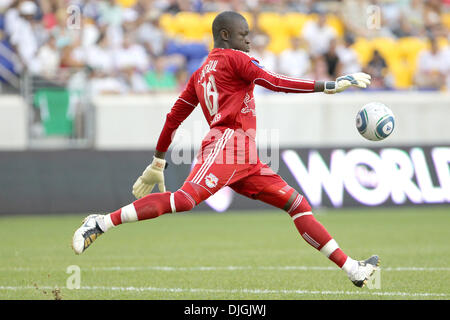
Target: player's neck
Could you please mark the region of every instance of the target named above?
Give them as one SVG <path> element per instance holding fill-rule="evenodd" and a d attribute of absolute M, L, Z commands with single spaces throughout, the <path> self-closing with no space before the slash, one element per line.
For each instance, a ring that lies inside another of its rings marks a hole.
<path fill-rule="evenodd" d="M 243 51 L 238 49 L 232 48 L 227 45 L 215 45 L 213 49 L 227 49 L 240 51 L 245 52 Z"/>
<path fill-rule="evenodd" d="M 216 45 L 215 44 L 214 49 L 231 49 L 227 46 L 221 45 Z"/>
<path fill-rule="evenodd" d="M 229 44 L 229 43 L 222 41 L 218 41 L 214 43 L 214 49 L 232 49 L 230 45 Z"/>

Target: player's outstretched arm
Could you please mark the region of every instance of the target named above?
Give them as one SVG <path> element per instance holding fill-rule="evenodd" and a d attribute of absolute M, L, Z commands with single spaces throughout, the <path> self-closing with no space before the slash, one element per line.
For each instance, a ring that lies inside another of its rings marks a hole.
<path fill-rule="evenodd" d="M 361 72 L 358 73 L 351 74 L 349 75 L 345 75 L 337 78 L 336 81 L 316 81 L 316 86 L 318 86 L 317 91 L 322 91 L 327 94 L 332 94 L 341 92 L 353 86 L 361 88 L 366 88 L 371 82 L 371 75 Z M 323 89 L 318 87 L 323 85 Z"/>
<path fill-rule="evenodd" d="M 339 77 L 334 81 L 323 81 L 295 78 L 275 73 L 267 70 L 258 63 L 255 59 L 243 54 L 238 54 L 231 62 L 235 70 L 240 70 L 239 75 L 246 80 L 253 83 L 264 87 L 273 91 L 291 93 L 300 93 L 323 92 L 329 94 L 341 92 L 352 86 L 366 88 L 370 83 L 371 75 L 361 72 Z"/>

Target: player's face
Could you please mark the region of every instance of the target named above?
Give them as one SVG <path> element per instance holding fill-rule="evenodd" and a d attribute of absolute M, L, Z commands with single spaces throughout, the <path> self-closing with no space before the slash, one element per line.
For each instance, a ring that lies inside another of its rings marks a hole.
<path fill-rule="evenodd" d="M 250 48 L 249 29 L 248 25 L 246 21 L 244 19 L 236 21 L 233 30 L 231 34 L 230 41 L 231 48 L 234 49 L 246 52 L 249 52 Z"/>

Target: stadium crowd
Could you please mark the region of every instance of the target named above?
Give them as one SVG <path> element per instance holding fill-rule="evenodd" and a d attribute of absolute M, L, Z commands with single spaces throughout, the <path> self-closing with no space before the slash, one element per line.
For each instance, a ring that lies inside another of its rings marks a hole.
<path fill-rule="evenodd" d="M 417 88 L 421 89 L 450 90 L 450 44 L 448 16 L 450 5 L 450 0 L 352 0 L 330 1 L 298 0 L 224 0 L 220 1 L 204 0 L 39 0 L 5 0 L 0 2 L 0 80 L 7 82 L 9 73 L 18 76 L 26 72 L 41 80 L 60 83 L 76 83 L 77 75 L 76 70 L 82 70 L 90 85 L 91 94 L 106 93 L 120 93 L 177 92 L 184 86 L 190 74 L 200 66 L 212 45 L 212 40 L 207 29 L 204 37 L 190 38 L 170 31 L 170 17 L 190 12 L 200 15 L 228 10 L 234 10 L 247 13 L 252 33 L 252 55 L 261 60 L 262 64 L 270 70 L 291 76 L 318 79 L 334 79 L 339 75 L 364 70 L 373 76 L 373 89 Z M 391 65 L 389 49 L 385 47 L 376 48 L 362 58 L 365 48 L 357 39 L 381 39 L 396 41 L 403 38 L 416 38 L 427 43 L 413 59 L 414 68 L 395 69 Z M 270 45 L 276 37 L 260 17 L 269 11 L 278 14 L 297 13 L 315 17 L 306 21 L 295 33 L 283 38 L 288 40 L 288 44 L 276 51 Z M 414 73 L 403 87 L 397 85 L 398 77 L 403 71 L 412 69 Z M 330 23 L 329 15 L 337 16 L 337 25 L 341 30 Z M 195 25 L 186 27 L 195 29 Z"/>

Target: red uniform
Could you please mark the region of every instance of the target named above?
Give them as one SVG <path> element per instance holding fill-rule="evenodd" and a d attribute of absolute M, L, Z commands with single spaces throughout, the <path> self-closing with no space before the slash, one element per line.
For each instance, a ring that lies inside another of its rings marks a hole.
<path fill-rule="evenodd" d="M 253 92 L 255 83 L 273 91 L 303 93 L 314 92 L 315 81 L 296 79 L 276 74 L 265 70 L 256 59 L 241 51 L 230 49 L 217 48 L 212 50 L 203 64 L 191 77 L 186 87 L 167 116 L 165 124 L 156 147 L 157 151 L 166 152 L 172 140 L 173 133 L 185 119 L 189 116 L 196 106 L 200 103 L 204 115 L 211 129 L 202 142 L 201 148 L 197 156 L 197 162 L 186 181 L 201 187 L 207 191 L 193 196 L 197 204 L 227 185 L 231 187 L 236 191 L 247 196 L 253 197 L 267 185 L 280 184 L 286 183 L 266 165 L 261 163 L 257 155 L 255 139 L 256 133 L 256 113 Z M 253 180 L 249 183 L 250 176 Z"/>
<path fill-rule="evenodd" d="M 256 153 L 255 135 L 256 129 L 256 115 L 253 92 L 256 83 L 274 91 L 293 92 L 314 92 L 315 81 L 301 80 L 278 75 L 264 70 L 255 59 L 242 52 L 230 49 L 213 49 L 202 66 L 193 74 L 184 90 L 168 115 L 157 145 L 157 151 L 166 152 L 172 140 L 173 133 L 200 102 L 205 117 L 211 129 L 203 141 L 201 149 L 197 156 L 197 162 L 182 187 L 175 192 L 167 192 L 150 194 L 110 214 L 111 224 L 116 225 L 127 222 L 154 218 L 166 213 L 172 213 L 192 210 L 198 204 L 225 186 L 229 186 L 235 191 L 248 197 L 265 202 L 288 212 L 300 234 L 310 245 L 319 250 L 340 267 L 348 269 L 347 257 L 323 226 L 313 216 L 308 201 L 285 182 L 280 176 L 276 174 L 266 165 L 261 163 Z"/>

